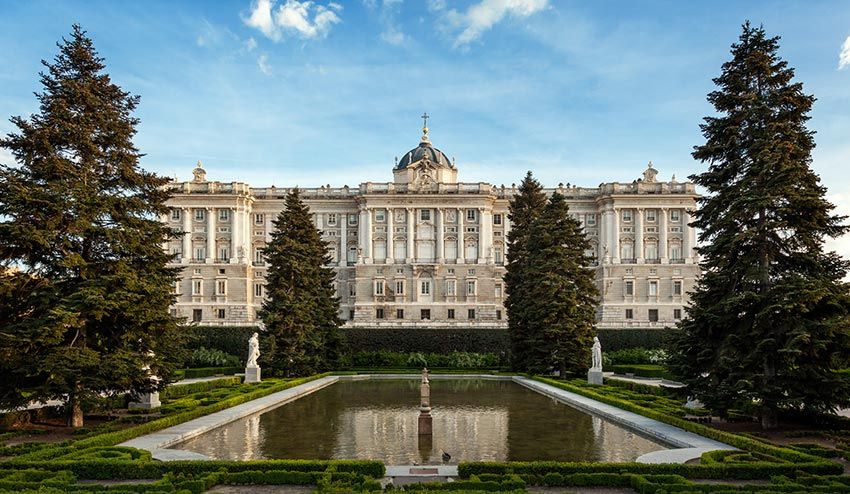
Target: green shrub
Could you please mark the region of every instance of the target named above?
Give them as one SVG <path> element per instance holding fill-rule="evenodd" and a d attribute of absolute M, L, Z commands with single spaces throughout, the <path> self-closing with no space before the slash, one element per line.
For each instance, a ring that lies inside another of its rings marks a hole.
<path fill-rule="evenodd" d="M 609 368 L 616 374 L 633 374 L 639 377 L 672 379 L 672 375 L 668 372 L 666 368 L 660 365 L 648 364 L 639 364 L 635 365 L 613 365 Z"/>
<path fill-rule="evenodd" d="M 662 364 L 666 363 L 668 356 L 666 350 L 659 348 L 654 349 L 640 348 L 629 348 L 625 349 L 603 352 L 603 364 L 606 368 L 612 365 L 635 364 Z"/>
<path fill-rule="evenodd" d="M 185 379 L 207 377 L 218 375 L 232 375 L 243 371 L 244 369 L 240 367 L 208 367 L 206 368 L 195 368 L 185 369 L 183 376 Z"/>
<path fill-rule="evenodd" d="M 247 358 L 247 343 L 253 332 L 257 331 L 257 328 L 253 326 L 242 326 L 238 327 L 230 326 L 193 326 L 189 325 L 184 327 L 188 338 L 186 346 L 189 350 L 204 348 L 221 351 L 227 354 L 239 356 L 242 360 L 243 353 Z"/>
<path fill-rule="evenodd" d="M 204 381 L 186 384 L 171 385 L 164 390 L 160 392 L 161 399 L 165 400 L 174 399 L 201 392 L 226 387 L 232 387 L 241 384 L 242 378 L 234 376 L 208 381 Z"/>
<path fill-rule="evenodd" d="M 237 367 L 241 365 L 241 359 L 235 355 L 227 353 L 218 349 L 208 349 L 203 346 L 193 351 L 187 364 L 187 367 L 192 368 L 217 367 Z"/>
<path fill-rule="evenodd" d="M 345 357 L 343 363 L 346 367 L 360 369 L 419 369 L 426 367 L 433 369 L 447 368 L 458 369 L 495 369 L 507 364 L 506 359 L 494 353 L 485 354 L 466 352 L 453 352 L 445 354 L 435 353 L 426 354 L 419 352 L 407 353 L 383 351 L 375 352 L 359 352 L 351 354 Z"/>

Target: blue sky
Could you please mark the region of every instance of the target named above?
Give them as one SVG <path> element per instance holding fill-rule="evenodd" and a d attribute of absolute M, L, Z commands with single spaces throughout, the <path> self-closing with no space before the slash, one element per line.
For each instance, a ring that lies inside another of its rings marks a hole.
<path fill-rule="evenodd" d="M 35 112 L 39 59 L 54 57 L 56 43 L 76 21 L 88 30 L 117 84 L 140 96 L 138 141 L 146 168 L 186 180 L 196 160 L 202 159 L 211 179 L 245 181 L 255 185 L 339 185 L 391 180 L 392 160 L 417 144 L 423 111 L 429 112 L 432 142 L 457 160 L 461 181 L 511 184 L 530 168 L 548 186 L 561 182 L 592 186 L 604 181 L 632 181 L 651 159 L 664 179 L 675 173 L 679 179 L 704 168 L 689 156 L 693 146 L 701 142 L 698 124 L 712 110 L 705 98 L 746 18 L 781 37 L 781 54 L 797 71 L 797 78 L 818 98 L 809 127 L 818 132 L 814 166 L 829 189 L 831 200 L 850 213 L 850 1 L 571 2 L 550 0 L 389 1 L 385 0 L 327 1 L 263 0 L 142 2 L 94 1 L 0 1 L 0 133 L 13 130 L 7 117 Z M 838 247 L 850 256 L 850 241 Z"/>

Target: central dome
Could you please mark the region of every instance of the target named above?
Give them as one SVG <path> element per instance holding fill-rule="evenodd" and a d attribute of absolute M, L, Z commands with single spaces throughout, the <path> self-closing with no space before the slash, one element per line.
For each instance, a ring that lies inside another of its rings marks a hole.
<path fill-rule="evenodd" d="M 398 163 L 395 169 L 400 170 L 405 168 L 426 158 L 431 162 L 439 166 L 445 166 L 450 168 L 454 167 L 447 155 L 440 150 L 432 146 L 426 133 L 417 147 L 407 152 Z"/>

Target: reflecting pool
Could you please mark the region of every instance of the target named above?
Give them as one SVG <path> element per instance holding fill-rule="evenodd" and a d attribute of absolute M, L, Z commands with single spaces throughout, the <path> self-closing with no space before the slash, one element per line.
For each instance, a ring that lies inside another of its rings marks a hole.
<path fill-rule="evenodd" d="M 219 459 L 374 459 L 397 465 L 442 463 L 442 452 L 452 455 L 449 464 L 464 461 L 521 461 L 544 460 L 573 461 L 630 461 L 645 453 L 668 448 L 662 444 L 623 427 L 575 409 L 510 381 L 470 379 L 431 380 L 433 436 L 418 436 L 419 379 L 386 380 L 342 381 L 279 407 L 241 419 L 174 446 Z"/>

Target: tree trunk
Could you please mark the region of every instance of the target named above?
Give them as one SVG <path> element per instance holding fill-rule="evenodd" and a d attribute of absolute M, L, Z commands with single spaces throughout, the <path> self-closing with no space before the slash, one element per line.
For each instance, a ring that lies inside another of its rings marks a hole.
<path fill-rule="evenodd" d="M 79 390 L 81 389 L 81 386 L 78 382 L 75 388 L 75 392 L 69 395 L 68 403 L 69 411 L 68 409 L 67 427 L 79 428 L 84 425 L 84 419 L 83 412 L 81 407 Z"/>
<path fill-rule="evenodd" d="M 74 396 L 69 402 L 69 413 L 67 423 L 68 427 L 79 428 L 83 426 L 84 424 L 83 412 L 79 400 Z"/>
<path fill-rule="evenodd" d="M 761 416 L 761 425 L 763 430 L 774 429 L 778 427 L 778 414 L 776 408 L 763 408 Z"/>
<path fill-rule="evenodd" d="M 560 373 L 560 379 L 565 381 L 566 377 L 567 370 L 566 366 L 566 362 L 562 360 L 560 364 L 559 375 Z"/>

